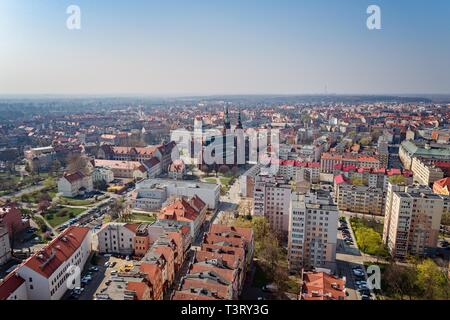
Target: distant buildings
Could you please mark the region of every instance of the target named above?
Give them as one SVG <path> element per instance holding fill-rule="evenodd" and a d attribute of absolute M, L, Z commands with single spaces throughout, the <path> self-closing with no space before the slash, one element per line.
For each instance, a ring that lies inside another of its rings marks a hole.
<path fill-rule="evenodd" d="M 337 228 L 339 212 L 337 207 L 334 203 L 330 193 L 322 190 L 312 190 L 305 194 L 294 192 L 290 203 L 289 235 L 288 242 L 288 265 L 291 272 L 300 272 L 304 268 L 308 270 L 315 268 L 323 268 L 335 270 L 335 263 L 337 240 Z"/>
<path fill-rule="evenodd" d="M 147 147 L 134 147 L 114 146 L 106 144 L 101 147 L 97 154 L 98 159 L 112 160 L 125 161 L 135 161 L 143 163 L 150 161 L 149 164 L 155 164 L 154 158 L 158 159 L 161 164 L 161 172 L 167 172 L 168 168 L 172 161 L 172 153 L 176 146 L 175 142 L 171 142 L 166 144 Z"/>
<path fill-rule="evenodd" d="M 177 180 L 183 180 L 183 179 L 186 174 L 186 166 L 184 162 L 182 160 L 178 159 L 179 160 L 174 160 L 170 165 L 168 171 L 169 178 Z"/>
<path fill-rule="evenodd" d="M 407 140 L 407 141 L 402 142 L 399 151 L 399 156 L 402 163 L 406 169 L 411 170 L 413 162 L 413 158 L 417 157 L 428 160 L 440 160 L 444 161 L 450 159 L 450 146 L 445 144 L 432 144 L 421 142 Z"/>
<path fill-rule="evenodd" d="M 349 165 L 353 165 L 357 167 L 370 168 L 378 169 L 382 167 L 381 161 L 374 156 L 370 156 L 349 154 L 327 153 L 323 153 L 321 157 L 321 173 L 332 173 L 336 165 L 341 165 L 345 166 Z"/>
<path fill-rule="evenodd" d="M 407 254 L 420 255 L 430 254 L 437 245 L 441 219 L 444 208 L 444 202 L 442 197 L 433 193 L 429 187 L 421 186 L 410 186 L 412 187 L 393 185 L 390 184 L 386 201 L 386 213 L 384 225 L 383 240 L 387 246 L 392 256 L 396 258 L 405 258 Z"/>
<path fill-rule="evenodd" d="M 71 174 L 64 174 L 64 176 L 58 180 L 58 192 L 63 194 L 63 196 L 68 197 L 75 197 L 79 195 L 83 195 L 86 193 L 92 192 L 93 188 L 93 180 L 91 175 L 86 175 L 78 171 Z"/>
<path fill-rule="evenodd" d="M 52 165 L 53 161 L 57 159 L 55 149 L 51 146 L 46 147 L 34 148 L 24 151 L 26 161 L 27 160 L 28 164 L 32 171 L 45 171 L 49 169 Z"/>
<path fill-rule="evenodd" d="M 137 161 L 110 160 L 103 160 L 95 159 L 95 167 L 108 168 L 113 172 L 114 178 L 137 179 L 143 179 L 147 178 L 147 171 L 144 165 Z"/>
<path fill-rule="evenodd" d="M 210 210 L 214 210 L 218 207 L 220 192 L 220 186 L 217 184 L 198 182 L 167 179 L 148 179 L 137 183 L 135 191 L 133 195 L 134 199 L 134 207 L 138 209 L 150 211 L 159 210 L 165 201 L 172 196 L 176 196 L 193 197 L 197 195 L 203 202 L 205 202 Z"/>
<path fill-rule="evenodd" d="M 68 288 L 68 280 L 74 271 L 71 267 L 77 267 L 82 270 L 91 252 L 91 234 L 89 228 L 77 227 L 72 226 L 63 231 L 60 235 L 39 251 L 33 255 L 11 272 L 0 285 L 0 299 L 9 300 L 60 300 Z"/>

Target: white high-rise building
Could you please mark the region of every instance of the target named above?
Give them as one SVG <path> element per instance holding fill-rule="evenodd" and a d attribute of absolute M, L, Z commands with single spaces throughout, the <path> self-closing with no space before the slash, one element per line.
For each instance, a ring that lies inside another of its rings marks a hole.
<path fill-rule="evenodd" d="M 272 229 L 283 236 L 287 236 L 289 227 L 289 207 L 292 187 L 288 183 L 287 178 L 279 176 L 274 176 L 258 175 L 255 180 L 254 191 L 254 198 L 253 215 L 266 216 Z"/>
<path fill-rule="evenodd" d="M 296 192 L 292 194 L 290 209 L 289 234 L 288 241 L 288 259 L 289 269 L 294 272 L 300 272 L 302 268 L 308 269 L 319 268 L 335 269 L 336 248 L 337 240 L 337 229 L 339 213 L 337 208 L 331 196 L 330 192 L 322 190 L 311 190 L 305 194 Z"/>

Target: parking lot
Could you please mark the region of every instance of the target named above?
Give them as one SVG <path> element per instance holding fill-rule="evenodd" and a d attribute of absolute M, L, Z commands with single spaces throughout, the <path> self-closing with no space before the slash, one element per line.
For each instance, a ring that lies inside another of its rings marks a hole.
<path fill-rule="evenodd" d="M 373 294 L 366 284 L 367 276 L 363 262 L 363 258 L 355 243 L 356 240 L 347 219 L 346 222 L 340 222 L 339 226 L 337 244 L 336 262 L 338 275 L 346 278 L 346 286 L 348 295 L 347 300 L 370 300 L 375 298 Z"/>

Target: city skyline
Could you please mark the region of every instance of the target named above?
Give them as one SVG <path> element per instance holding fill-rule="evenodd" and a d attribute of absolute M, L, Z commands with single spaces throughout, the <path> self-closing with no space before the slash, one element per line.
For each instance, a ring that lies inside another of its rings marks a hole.
<path fill-rule="evenodd" d="M 424 2 L 412 1 L 349 1 L 344 4 L 333 1 L 247 1 L 243 3 L 234 1 L 194 2 L 188 4 L 180 1 L 115 3 L 79 1 L 42 1 L 38 3 L 6 0 L 0 4 L 0 95 L 43 95 L 174 96 L 257 95 L 339 94 L 372 95 L 380 94 L 395 95 L 450 94 L 450 66 L 445 62 L 450 53 L 450 45 L 444 41 L 450 34 L 446 14 L 450 8 L 450 3 L 438 0 L 430 7 Z M 367 30 L 367 8 L 371 3 L 381 7 L 382 30 Z M 81 30 L 66 29 L 67 6 L 77 4 L 81 9 Z"/>

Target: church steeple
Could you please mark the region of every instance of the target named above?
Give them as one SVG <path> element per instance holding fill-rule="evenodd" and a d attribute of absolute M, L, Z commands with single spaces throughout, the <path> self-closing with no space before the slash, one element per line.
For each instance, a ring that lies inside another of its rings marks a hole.
<path fill-rule="evenodd" d="M 229 114 L 228 106 L 226 106 L 225 116 L 224 123 L 224 129 L 231 129 L 231 125 L 230 121 Z"/>
<path fill-rule="evenodd" d="M 241 113 L 240 109 L 238 115 L 238 120 L 237 124 L 236 129 L 243 129 L 241 114 Z"/>

